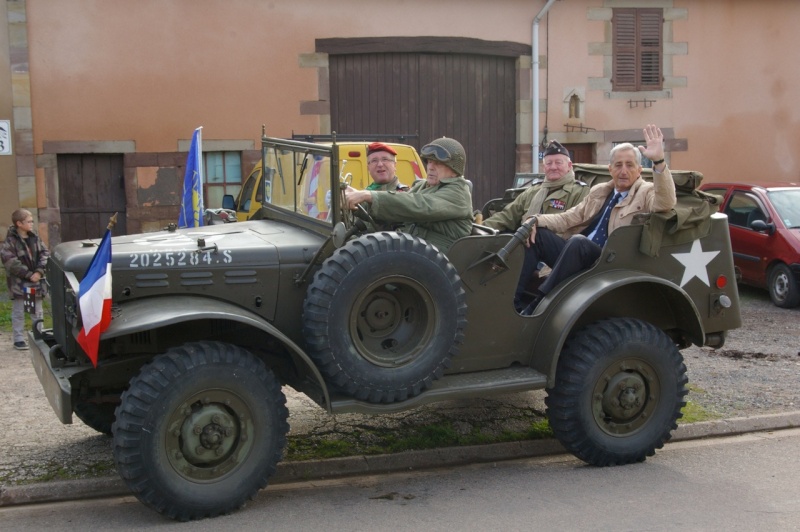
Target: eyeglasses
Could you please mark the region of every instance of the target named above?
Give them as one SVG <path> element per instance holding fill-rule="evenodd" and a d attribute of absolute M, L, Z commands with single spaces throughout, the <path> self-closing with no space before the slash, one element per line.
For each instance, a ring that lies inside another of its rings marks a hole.
<path fill-rule="evenodd" d="M 381 158 L 379 159 L 373 159 L 368 161 L 368 165 L 376 165 L 380 163 L 386 165 L 397 162 L 393 159 L 387 158 Z"/>
<path fill-rule="evenodd" d="M 428 144 L 422 148 L 421 152 L 420 152 L 423 158 L 433 158 L 441 162 L 448 162 L 452 160 L 452 156 L 448 150 L 443 147 L 433 144 Z"/>

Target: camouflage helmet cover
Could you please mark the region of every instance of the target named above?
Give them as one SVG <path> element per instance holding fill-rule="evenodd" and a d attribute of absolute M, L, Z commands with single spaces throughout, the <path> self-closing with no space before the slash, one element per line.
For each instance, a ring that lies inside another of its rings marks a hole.
<path fill-rule="evenodd" d="M 463 147 L 459 142 L 452 138 L 442 137 L 431 142 L 423 147 L 420 151 L 421 158 L 427 162 L 428 159 L 436 160 L 444 164 L 450 168 L 459 176 L 463 176 L 465 167 L 466 157 L 465 151 Z"/>

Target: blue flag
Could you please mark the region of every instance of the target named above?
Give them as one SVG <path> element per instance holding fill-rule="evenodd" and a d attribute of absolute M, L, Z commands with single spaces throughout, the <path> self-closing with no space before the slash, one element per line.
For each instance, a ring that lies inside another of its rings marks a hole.
<path fill-rule="evenodd" d="M 184 179 L 181 207 L 178 223 L 178 227 L 182 228 L 191 227 L 199 227 L 203 225 L 203 215 L 204 211 L 203 202 L 202 177 L 202 141 L 201 126 L 194 131 L 187 161 Z"/>

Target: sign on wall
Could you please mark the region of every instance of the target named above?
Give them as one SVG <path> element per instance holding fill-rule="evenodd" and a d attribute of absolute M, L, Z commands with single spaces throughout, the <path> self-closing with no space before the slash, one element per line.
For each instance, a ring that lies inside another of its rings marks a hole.
<path fill-rule="evenodd" d="M 11 127 L 10 120 L 0 120 L 0 155 L 12 155 L 11 134 Z"/>

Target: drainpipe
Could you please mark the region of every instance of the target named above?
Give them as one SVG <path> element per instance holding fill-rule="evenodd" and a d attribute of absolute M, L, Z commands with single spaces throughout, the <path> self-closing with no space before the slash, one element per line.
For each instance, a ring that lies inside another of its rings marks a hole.
<path fill-rule="evenodd" d="M 539 40 L 538 36 L 539 22 L 544 16 L 556 0 L 548 0 L 533 20 L 532 27 L 532 111 L 533 115 L 532 136 L 532 153 L 533 173 L 539 173 L 539 168 L 538 148 L 539 144 L 539 117 L 540 113 L 539 108 Z"/>

